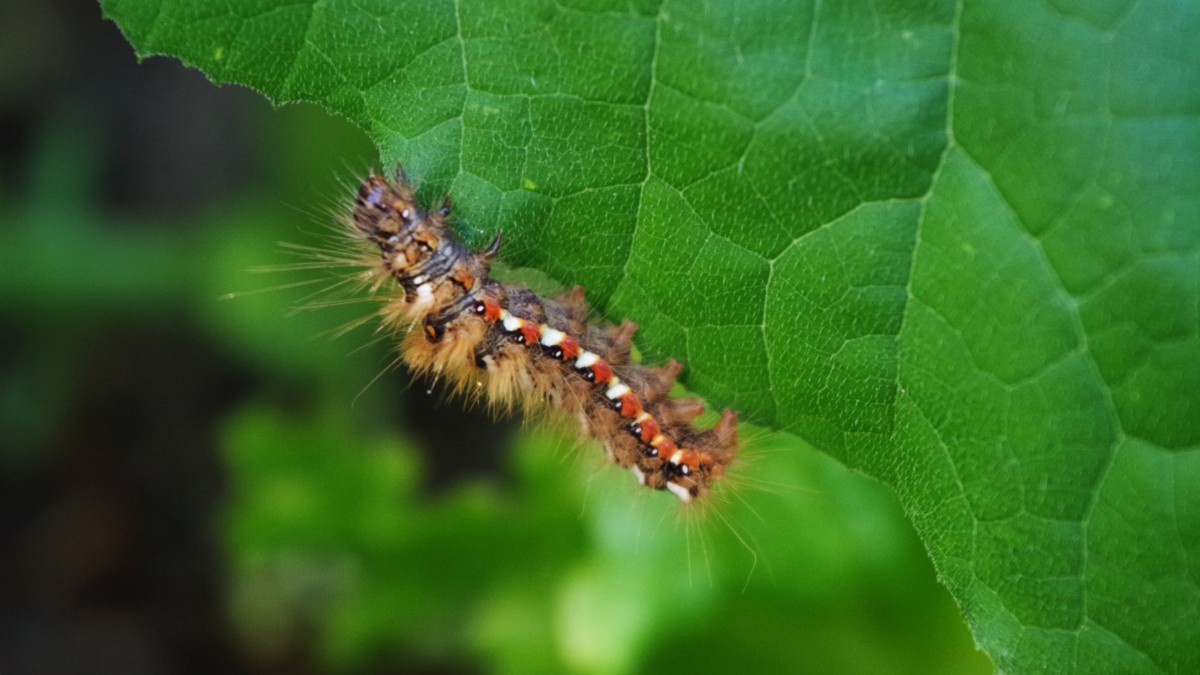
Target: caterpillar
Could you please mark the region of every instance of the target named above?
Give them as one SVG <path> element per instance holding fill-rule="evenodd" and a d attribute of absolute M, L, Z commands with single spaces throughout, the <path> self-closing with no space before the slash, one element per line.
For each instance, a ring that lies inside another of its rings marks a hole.
<path fill-rule="evenodd" d="M 367 277 L 371 290 L 385 301 L 379 312 L 383 327 L 404 335 L 401 345 L 403 360 L 417 373 L 443 378 L 469 396 L 484 396 L 494 405 L 567 413 L 577 419 L 584 434 L 602 442 L 608 459 L 633 472 L 641 486 L 670 491 L 685 503 L 705 497 L 714 480 L 720 479 L 737 454 L 736 414 L 727 408 L 712 429 L 697 429 L 692 423 L 705 409 L 700 399 L 668 396 L 683 366 L 673 359 L 656 368 L 631 361 L 632 338 L 638 326 L 627 319 L 618 325 L 590 325 L 581 286 L 549 299 L 524 286 L 502 283 L 489 275 L 501 241 L 500 233 L 482 252 L 473 252 L 453 237 L 448 226 L 451 207 L 448 195 L 436 211 L 421 208 L 400 164 L 392 180 L 371 173 L 360 185 L 346 221 L 351 235 L 364 244 L 371 261 Z"/>

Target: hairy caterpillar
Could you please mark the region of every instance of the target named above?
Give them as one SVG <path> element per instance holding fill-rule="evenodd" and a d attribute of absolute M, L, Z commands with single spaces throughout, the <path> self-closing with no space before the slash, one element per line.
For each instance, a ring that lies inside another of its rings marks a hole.
<path fill-rule="evenodd" d="M 656 369 L 630 361 L 631 340 L 637 324 L 589 326 L 582 288 L 577 287 L 554 298 L 543 298 L 524 286 L 502 283 L 489 277 L 491 262 L 499 247 L 499 234 L 487 250 L 475 254 L 451 236 L 446 224 L 451 207 L 448 198 L 436 212 L 419 207 L 399 165 L 394 181 L 372 174 L 360 186 L 347 222 L 353 235 L 371 245 L 372 266 L 368 274 L 373 292 L 384 294 L 386 303 L 379 313 L 386 328 L 405 333 L 402 357 L 414 370 L 446 379 L 470 395 L 482 395 L 503 408 L 517 405 L 566 412 L 578 419 L 584 433 L 601 441 L 609 459 L 632 471 L 643 486 L 671 491 L 685 503 L 705 496 L 712 482 L 722 476 L 737 452 L 736 414 L 726 409 L 713 429 L 696 429 L 691 423 L 705 409 L 698 399 L 667 397 L 683 365 L 673 360 Z M 393 282 L 404 292 L 389 298 L 386 294 Z"/>

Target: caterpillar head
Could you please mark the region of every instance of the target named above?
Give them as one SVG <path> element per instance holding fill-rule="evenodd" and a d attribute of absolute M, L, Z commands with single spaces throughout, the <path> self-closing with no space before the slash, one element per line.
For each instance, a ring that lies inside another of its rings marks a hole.
<path fill-rule="evenodd" d="M 430 214 L 416 205 L 414 192 L 403 180 L 403 174 L 398 170 L 396 183 L 375 175 L 369 176 L 361 185 L 355 200 L 351 223 L 356 231 L 380 248 L 385 269 L 401 277 L 411 270 L 419 270 L 435 257 L 445 238 L 444 216 L 440 213 Z"/>
<path fill-rule="evenodd" d="M 426 211 L 417 205 L 413 191 L 398 167 L 395 182 L 372 174 L 363 182 L 355 199 L 352 220 L 354 230 L 377 247 L 381 254 L 380 266 L 385 274 L 392 277 L 405 291 L 405 300 L 397 306 L 398 314 L 411 319 L 432 319 L 435 332 L 460 309 L 458 304 L 487 279 L 491 259 L 496 253 L 500 239 L 498 234 L 489 249 L 474 254 L 453 238 L 445 222 L 451 208 L 448 196 L 437 211 Z"/>

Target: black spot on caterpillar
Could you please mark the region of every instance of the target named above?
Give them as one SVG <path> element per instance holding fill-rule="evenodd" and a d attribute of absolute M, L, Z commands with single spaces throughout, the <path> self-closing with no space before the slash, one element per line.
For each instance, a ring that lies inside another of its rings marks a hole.
<path fill-rule="evenodd" d="M 490 277 L 491 262 L 500 247 L 499 234 L 485 251 L 473 252 L 452 237 L 447 225 L 449 198 L 434 212 L 419 207 L 399 165 L 393 181 L 373 174 L 362 182 L 347 220 L 352 235 L 370 245 L 373 265 L 368 274 L 374 293 L 384 293 L 392 282 L 403 292 L 387 300 L 379 314 L 386 327 L 403 333 L 402 358 L 416 371 L 445 379 L 469 395 L 482 395 L 495 405 L 563 412 L 576 418 L 585 434 L 601 441 L 610 460 L 632 471 L 643 486 L 670 491 L 685 502 L 704 497 L 713 481 L 720 478 L 737 454 L 736 414 L 726 409 L 713 429 L 697 429 L 692 421 L 705 410 L 701 400 L 667 396 L 683 365 L 671 359 L 662 367 L 648 367 L 629 359 L 636 324 L 590 325 L 582 287 L 549 299 L 523 286 L 503 283 Z"/>

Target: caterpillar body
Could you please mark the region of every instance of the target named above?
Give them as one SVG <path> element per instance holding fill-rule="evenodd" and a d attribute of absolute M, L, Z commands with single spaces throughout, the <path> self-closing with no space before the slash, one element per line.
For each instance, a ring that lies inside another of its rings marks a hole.
<path fill-rule="evenodd" d="M 697 429 L 692 422 L 705 408 L 698 399 L 667 396 L 683 366 L 674 359 L 657 368 L 630 361 L 631 341 L 637 325 L 627 320 L 618 325 L 590 325 L 582 287 L 549 299 L 523 286 L 503 283 L 488 276 L 501 239 L 498 234 L 486 251 L 472 252 L 451 236 L 447 223 L 450 210 L 449 197 L 436 211 L 422 209 L 399 164 L 393 181 L 372 173 L 361 183 L 348 219 L 351 234 L 368 244 L 373 266 L 368 273 L 373 291 L 382 295 L 386 303 L 379 312 L 385 328 L 406 332 L 402 346 L 403 358 L 415 371 L 444 378 L 466 394 L 486 397 L 493 405 L 566 412 L 577 419 L 584 433 L 601 441 L 610 460 L 632 471 L 641 485 L 671 492 L 685 503 L 705 497 L 713 481 L 720 478 L 737 454 L 736 414 L 726 408 L 712 429 Z M 389 296 L 384 286 L 394 289 L 393 283 L 403 291 Z"/>

